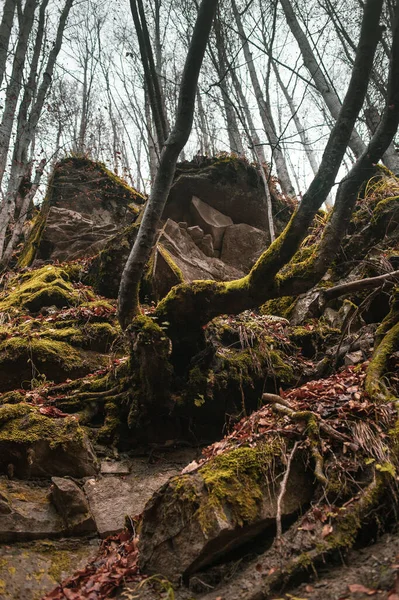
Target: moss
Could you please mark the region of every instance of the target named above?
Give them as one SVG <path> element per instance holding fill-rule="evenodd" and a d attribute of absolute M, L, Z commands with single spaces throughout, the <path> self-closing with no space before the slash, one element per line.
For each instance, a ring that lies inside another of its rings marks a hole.
<path fill-rule="evenodd" d="M 210 513 L 215 511 L 224 519 L 226 510 L 238 527 L 257 519 L 264 491 L 264 487 L 268 482 L 271 472 L 271 466 L 277 458 L 281 455 L 282 447 L 279 439 L 274 439 L 270 443 L 259 444 L 254 448 L 245 447 L 232 450 L 215 457 L 198 470 L 203 479 L 208 493 L 206 501 L 199 509 L 198 518 L 205 533 L 210 523 Z"/>
<path fill-rule="evenodd" d="M 18 390 L 14 390 L 0 394 L 0 405 L 3 404 L 17 404 L 24 401 L 25 399 L 25 395 L 22 391 Z"/>
<path fill-rule="evenodd" d="M 317 257 L 318 244 L 314 244 L 304 248 L 300 248 L 288 264 L 284 266 L 276 276 L 276 281 L 277 287 L 279 287 L 288 280 L 294 278 L 307 279 L 312 275 L 314 268 L 314 263 Z"/>
<path fill-rule="evenodd" d="M 94 161 L 83 155 L 76 154 L 65 158 L 57 164 L 57 169 L 64 167 L 68 169 L 86 169 L 89 171 L 94 171 L 98 170 L 104 177 L 104 179 L 98 182 L 99 187 L 105 187 L 109 186 L 109 182 L 113 183 L 116 187 L 120 187 L 127 192 L 128 196 L 133 198 L 136 203 L 143 204 L 146 200 L 145 196 L 133 188 L 124 180 L 108 169 L 104 163 L 100 161 Z M 132 206 L 136 209 L 135 205 Z"/>
<path fill-rule="evenodd" d="M 291 366 L 287 363 L 286 359 L 282 356 L 280 352 L 276 350 L 270 350 L 269 354 L 271 362 L 272 370 L 278 380 L 282 383 L 289 384 L 293 382 L 295 378 L 293 370 Z"/>
<path fill-rule="evenodd" d="M 36 312 L 45 306 L 56 306 L 60 308 L 66 306 L 79 303 L 79 296 L 69 281 L 69 276 L 62 268 L 54 266 L 47 265 L 39 269 L 19 275 L 9 281 L 6 292 L 2 294 L 0 301 L 0 312 L 6 312 L 12 309 L 26 309 Z"/>
<path fill-rule="evenodd" d="M 184 282 L 184 278 L 183 274 L 181 270 L 174 261 L 170 253 L 161 245 L 159 245 L 158 250 L 173 272 L 179 282 L 182 283 Z"/>
<path fill-rule="evenodd" d="M 260 308 L 260 313 L 266 315 L 274 315 L 289 319 L 295 307 L 297 299 L 291 296 L 282 296 L 282 297 L 269 300 L 263 304 Z"/>
<path fill-rule="evenodd" d="M 119 406 L 117 402 L 111 398 L 106 402 L 104 409 L 105 414 L 104 425 L 99 430 L 96 435 L 96 438 L 99 443 L 112 444 L 117 444 L 119 439 L 119 433 L 122 422 L 121 422 Z"/>
<path fill-rule="evenodd" d="M 17 265 L 21 268 L 28 267 L 31 265 L 36 256 L 37 251 L 40 244 L 41 237 L 46 223 L 46 219 L 47 209 L 45 212 L 44 208 L 38 213 L 34 219 L 32 230 L 27 241 L 24 245 L 23 249 L 18 259 Z M 47 204 L 46 199 L 43 204 Z"/>
<path fill-rule="evenodd" d="M 51 553 L 51 565 L 48 571 L 48 573 L 56 583 L 60 583 L 70 570 L 71 560 L 71 551 L 53 550 Z"/>
<path fill-rule="evenodd" d="M 367 374 L 365 384 L 365 388 L 371 399 L 383 403 L 385 403 L 398 400 L 389 390 L 384 380 L 384 376 L 387 371 L 389 357 L 399 348 L 399 323 L 396 323 L 386 334 L 374 352 L 372 359 L 367 369 Z"/>
<path fill-rule="evenodd" d="M 37 364 L 44 365 L 47 361 L 58 364 L 67 371 L 80 367 L 82 360 L 80 354 L 73 349 L 70 345 L 61 341 L 39 338 L 24 339 L 24 338 L 15 337 L 7 340 L 0 345 L 0 364 L 5 364 L 23 359 L 29 360 L 33 357 Z"/>
<path fill-rule="evenodd" d="M 9 443 L 26 444 L 30 445 L 45 439 L 49 442 L 49 446 L 53 449 L 61 445 L 67 444 L 72 441 L 82 441 L 83 437 L 83 430 L 78 426 L 77 421 L 73 418 L 65 418 L 61 420 L 57 420 L 43 416 L 35 409 L 25 404 L 20 404 L 16 405 L 6 405 L 0 406 L 0 441 Z"/>

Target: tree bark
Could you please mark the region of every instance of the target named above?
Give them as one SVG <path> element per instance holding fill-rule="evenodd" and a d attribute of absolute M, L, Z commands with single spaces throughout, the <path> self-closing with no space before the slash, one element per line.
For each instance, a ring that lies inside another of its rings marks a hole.
<path fill-rule="evenodd" d="M 197 96 L 198 114 L 201 126 L 201 136 L 200 140 L 201 146 L 201 150 L 205 155 L 210 156 L 211 151 L 211 147 L 208 132 L 208 127 L 205 113 L 199 89 L 197 87 L 197 91 L 196 98 Z"/>
<path fill-rule="evenodd" d="M 158 225 L 171 187 L 179 154 L 186 143 L 191 131 L 195 102 L 195 97 L 199 74 L 218 0 L 202 0 L 199 10 L 190 45 L 186 59 L 180 87 L 179 100 L 175 124 L 171 133 L 166 142 L 161 154 L 159 166 L 150 197 L 145 210 L 137 238 L 126 264 L 122 275 L 118 298 L 118 317 L 121 325 L 124 330 L 139 311 L 138 293 L 142 274 L 150 256 L 156 237 Z"/>
<path fill-rule="evenodd" d="M 301 28 L 294 11 L 290 0 L 280 0 L 286 19 L 291 31 L 297 42 L 303 58 L 304 64 L 310 73 L 312 78 L 328 109 L 334 120 L 337 120 L 341 109 L 341 101 L 324 75 L 321 69 L 319 62 L 316 58 L 306 36 Z M 358 133 L 354 129 L 350 139 L 349 146 L 357 158 L 365 151 L 365 145 Z"/>
<path fill-rule="evenodd" d="M 6 65 L 9 44 L 15 10 L 16 0 L 5 0 L 3 11 L 2 19 L 0 25 L 0 88 L 1 88 L 4 76 Z"/>
<path fill-rule="evenodd" d="M 10 179 L 4 204 L 0 213 L 0 257 L 2 257 L 7 226 L 14 215 L 17 194 L 22 180 L 28 169 L 28 150 L 34 136 L 51 82 L 57 57 L 61 48 L 64 31 L 73 0 L 66 0 L 65 4 L 60 16 L 54 45 L 50 52 L 44 71 L 42 81 L 37 92 L 36 98 L 32 106 L 33 95 L 36 91 L 36 71 L 41 49 L 45 17 L 45 12 L 48 0 L 43 0 L 40 11 L 37 37 L 32 62 L 32 67 L 29 80 L 23 96 L 17 128 L 16 144 L 14 148 Z M 27 115 L 31 105 L 31 111 Z"/>
<path fill-rule="evenodd" d="M 29 38 L 32 27 L 37 4 L 37 0 L 26 0 L 26 2 L 21 20 L 20 28 L 9 85 L 7 87 L 2 120 L 0 126 L 0 186 L 2 182 L 6 166 L 9 147 L 15 114 L 21 89 L 23 72 L 25 63 Z"/>
<path fill-rule="evenodd" d="M 231 100 L 231 95 L 229 92 L 227 79 L 228 73 L 225 51 L 225 42 L 219 18 L 216 18 L 214 22 L 214 29 L 216 40 L 217 56 L 216 58 L 212 50 L 210 50 L 211 57 L 219 79 L 218 84 L 221 92 L 225 119 L 229 143 L 230 151 L 241 155 L 245 155 L 239 130 L 234 107 Z"/>
<path fill-rule="evenodd" d="M 325 200 L 335 180 L 355 123 L 364 101 L 374 56 L 380 33 L 375 24 L 379 22 L 382 6 L 382 0 L 368 0 L 365 5 L 360 37 L 354 66 L 348 89 L 337 121 L 331 133 L 317 174 L 313 180 L 285 230 L 263 254 L 246 277 L 230 282 L 196 282 L 175 287 L 159 304 L 156 311 L 157 319 L 169 322 L 168 333 L 175 341 L 183 332 L 187 339 L 198 334 L 202 326 L 218 315 L 226 313 L 235 313 L 258 306 L 270 298 L 282 295 L 277 275 L 281 268 L 288 263 L 306 235 L 316 213 Z M 387 124 L 383 129 L 383 144 L 379 141 L 372 150 L 372 160 L 377 161 L 396 132 L 399 107 L 399 98 L 394 105 L 388 103 L 385 112 Z M 394 95 L 390 91 L 389 99 L 396 98 L 396 88 L 399 84 L 397 40 L 395 36 L 393 51 L 396 59 L 391 62 L 390 79 Z M 338 236 L 343 234 L 342 228 L 334 222 L 333 226 Z"/>

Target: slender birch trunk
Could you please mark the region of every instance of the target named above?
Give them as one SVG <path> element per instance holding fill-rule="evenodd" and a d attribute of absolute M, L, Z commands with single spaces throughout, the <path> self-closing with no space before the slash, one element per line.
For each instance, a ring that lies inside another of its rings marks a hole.
<path fill-rule="evenodd" d="M 294 11 L 290 0 L 280 0 L 286 20 L 291 31 L 297 42 L 303 58 L 304 64 L 310 73 L 316 87 L 323 99 L 332 117 L 337 121 L 341 108 L 342 104 L 334 89 L 323 73 L 319 61 L 315 56 L 308 40 L 301 28 Z M 355 157 L 359 157 L 366 149 L 366 145 L 354 128 L 350 139 L 349 146 L 354 153 Z"/>
<path fill-rule="evenodd" d="M 5 0 L 3 11 L 2 19 L 0 25 L 0 88 L 1 88 L 4 76 L 6 65 L 9 44 L 15 10 L 16 0 Z"/>
<path fill-rule="evenodd" d="M 27 0 L 21 18 L 19 35 L 14 57 L 12 71 L 9 83 L 7 87 L 2 120 L 0 126 L 0 186 L 2 182 L 7 162 L 8 153 L 15 114 L 22 85 L 22 78 L 27 52 L 28 42 L 32 27 L 37 4 L 37 0 Z"/>

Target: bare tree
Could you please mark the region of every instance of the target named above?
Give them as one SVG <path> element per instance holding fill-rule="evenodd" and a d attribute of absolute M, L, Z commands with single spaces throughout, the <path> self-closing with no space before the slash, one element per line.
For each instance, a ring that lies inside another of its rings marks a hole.
<path fill-rule="evenodd" d="M 19 108 L 16 126 L 16 140 L 14 146 L 7 190 L 0 209 L 0 260 L 2 258 L 7 229 L 11 221 L 18 219 L 24 221 L 27 212 L 20 209 L 24 199 L 18 197 L 20 187 L 22 180 L 29 172 L 31 168 L 28 157 L 29 147 L 33 143 L 36 130 L 50 86 L 57 58 L 61 47 L 64 31 L 73 0 L 67 0 L 60 15 L 54 44 L 46 61 L 40 86 L 37 85 L 37 73 L 40 56 L 43 51 L 43 37 L 45 21 L 45 16 L 48 0 L 42 0 L 39 13 L 38 25 L 28 80 Z M 42 168 L 37 170 L 37 176 L 43 172 Z M 13 248 L 9 248 L 9 256 Z"/>
<path fill-rule="evenodd" d="M 14 56 L 12 70 L 9 82 L 7 86 L 2 119 L 0 125 L 0 185 L 1 185 L 6 167 L 8 153 L 15 114 L 17 108 L 19 96 L 21 91 L 23 74 L 26 58 L 29 39 L 33 24 L 35 12 L 38 0 L 26 0 L 23 12 L 19 16 L 19 27 L 18 40 Z"/>
<path fill-rule="evenodd" d="M 190 45 L 187 55 L 181 83 L 178 108 L 175 123 L 170 135 L 166 141 L 161 153 L 160 162 L 152 190 L 143 217 L 138 235 L 122 274 L 118 298 L 118 317 L 122 327 L 126 328 L 137 313 L 139 309 L 138 291 L 142 274 L 151 252 L 155 239 L 158 226 L 172 182 L 178 157 L 190 134 L 191 130 L 195 103 L 195 98 L 199 74 L 218 0 L 202 0 L 199 10 Z M 152 106 L 154 112 L 163 110 L 159 102 L 157 107 Z M 148 60 L 148 48 L 145 52 L 145 59 Z M 141 31 L 139 26 L 138 35 Z"/>
<path fill-rule="evenodd" d="M 339 201 L 335 205 L 322 245 L 322 257 L 316 269 L 311 268 L 304 273 L 300 263 L 286 274 L 279 272 L 290 260 L 306 235 L 316 212 L 325 201 L 335 180 L 349 142 L 354 125 L 364 102 L 376 47 L 380 36 L 380 31 L 375 25 L 379 21 L 383 0 L 366 0 L 364 14 L 354 67 L 349 85 L 339 116 L 330 136 L 317 173 L 285 230 L 263 254 L 247 276 L 240 280 L 228 282 L 196 282 L 175 287 L 158 305 L 155 315 L 161 322 L 168 322 L 168 335 L 187 352 L 189 347 L 195 347 L 203 325 L 216 316 L 227 312 L 236 313 L 261 304 L 268 299 L 282 295 L 294 295 L 307 289 L 317 282 L 335 255 L 351 214 L 360 183 L 369 176 L 373 165 L 380 159 L 397 131 L 399 120 L 399 11 L 397 11 L 392 48 L 389 89 L 383 118 L 365 153 L 358 159 L 349 176 L 343 180 L 338 195 Z"/>
<path fill-rule="evenodd" d="M 0 89 L 2 84 L 4 76 L 11 33 L 14 17 L 15 12 L 16 0 L 5 0 L 3 11 L 2 19 L 0 25 Z"/>
<path fill-rule="evenodd" d="M 282 190 L 287 196 L 295 197 L 295 191 L 293 187 L 286 162 L 277 133 L 270 108 L 264 97 L 248 41 L 240 15 L 235 0 L 231 0 L 234 16 L 238 31 L 240 35 L 244 54 L 258 106 L 264 129 L 270 145 L 272 156 L 272 162 L 275 162 L 278 176 Z"/>

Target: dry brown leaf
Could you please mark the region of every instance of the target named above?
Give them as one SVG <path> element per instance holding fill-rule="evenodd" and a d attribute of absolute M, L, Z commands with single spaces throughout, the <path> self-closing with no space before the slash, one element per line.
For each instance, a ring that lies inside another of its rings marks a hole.
<path fill-rule="evenodd" d="M 352 584 L 348 586 L 349 591 L 352 593 L 362 593 L 371 596 L 371 595 L 375 595 L 377 592 L 377 590 L 371 589 L 366 587 L 361 584 Z"/>
<path fill-rule="evenodd" d="M 333 526 L 330 524 L 326 524 L 323 526 L 322 533 L 322 538 L 324 538 L 331 534 L 333 530 Z"/>

